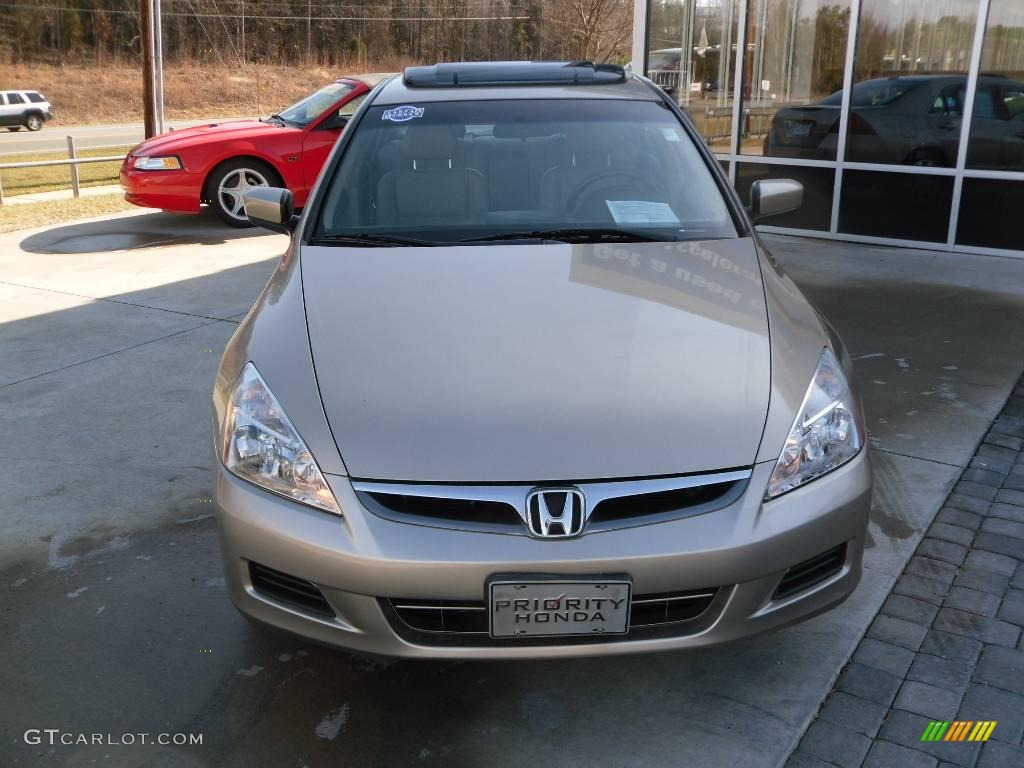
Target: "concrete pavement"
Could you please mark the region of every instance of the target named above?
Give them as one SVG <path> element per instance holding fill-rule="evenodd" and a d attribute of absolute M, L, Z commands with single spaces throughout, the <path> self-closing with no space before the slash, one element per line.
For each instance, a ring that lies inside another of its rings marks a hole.
<path fill-rule="evenodd" d="M 47 123 L 41 131 L 29 133 L 26 129 L 16 132 L 0 131 L 0 155 L 29 152 L 50 151 L 67 151 L 67 136 L 74 136 L 78 150 L 98 147 L 134 145 L 144 139 L 144 128 L 142 123 L 132 123 L 89 125 L 62 125 L 58 119 Z M 168 128 L 178 129 L 236 118 L 208 118 L 200 120 L 168 121 Z"/>
<path fill-rule="evenodd" d="M 797 751 L 786 764 L 791 768 L 841 766 L 935 768 L 939 765 L 990 768 L 1024 766 L 1024 498 L 1024 378 L 980 446 L 881 609 Z"/>
<path fill-rule="evenodd" d="M 285 242 L 283 237 L 225 229 L 211 220 L 142 213 L 0 237 L 0 455 L 9 470 L 0 475 L 0 615 L 7 630 L 0 642 L 0 764 L 21 765 L 41 754 L 62 765 L 143 762 L 153 765 L 520 765 L 599 766 L 778 766 L 787 759 L 1015 382 L 1024 356 L 1024 264 L 1015 260 L 770 238 L 775 254 L 843 335 L 857 360 L 857 375 L 869 422 L 878 481 L 863 583 L 844 606 L 797 627 L 715 649 L 608 660 L 444 664 L 368 660 L 249 627 L 227 603 L 209 505 L 209 390 L 221 348 L 261 288 Z M 24 730 L 50 727 L 76 732 L 203 733 L 203 745 L 190 747 L 26 745 Z"/>
<path fill-rule="evenodd" d="M 41 192 L 4 197 L 4 205 L 31 204 L 35 203 L 74 199 L 74 195 L 71 189 Z M 104 185 L 92 187 L 80 187 L 80 197 L 91 197 L 122 193 L 121 185 Z"/>

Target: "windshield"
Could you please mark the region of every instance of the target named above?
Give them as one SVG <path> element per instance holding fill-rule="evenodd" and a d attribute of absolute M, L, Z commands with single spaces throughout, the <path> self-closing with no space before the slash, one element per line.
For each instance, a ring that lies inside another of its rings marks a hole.
<path fill-rule="evenodd" d="M 316 119 L 337 102 L 346 94 L 354 90 L 355 86 L 342 83 L 331 83 L 275 115 L 288 123 L 304 126 Z"/>
<path fill-rule="evenodd" d="M 594 239 L 645 240 L 688 240 L 734 237 L 737 233 L 722 194 L 704 160 L 673 112 L 654 101 L 540 99 L 536 100 L 466 101 L 371 107 L 358 125 L 340 164 L 329 182 L 313 240 L 369 235 L 405 238 L 429 244 L 524 238 L 585 240 L 589 229 Z"/>
<path fill-rule="evenodd" d="M 922 81 L 899 80 L 895 78 L 891 79 L 866 81 L 858 84 L 853 87 L 852 107 L 886 106 L 901 97 L 911 89 L 921 84 Z M 820 103 L 825 105 L 840 106 L 842 102 L 842 89 L 823 99 Z"/>
<path fill-rule="evenodd" d="M 671 49 L 667 50 L 652 51 L 649 55 L 648 60 L 648 70 L 658 70 L 677 69 L 681 58 L 681 49 Z"/>

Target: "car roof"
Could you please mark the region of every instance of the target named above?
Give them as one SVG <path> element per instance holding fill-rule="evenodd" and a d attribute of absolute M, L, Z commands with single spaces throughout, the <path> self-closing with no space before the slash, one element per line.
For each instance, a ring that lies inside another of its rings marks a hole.
<path fill-rule="evenodd" d="M 360 82 L 372 88 L 389 77 L 393 76 L 396 73 L 368 73 L 357 75 L 348 75 L 340 77 L 338 81 L 343 81 Z"/>
<path fill-rule="evenodd" d="M 540 99 L 612 99 L 657 101 L 661 98 L 657 91 L 641 80 L 619 68 L 595 66 L 587 62 L 479 62 L 408 68 L 404 76 L 394 76 L 386 82 L 374 100 L 374 104 L 387 105 L 429 102 Z M 575 83 L 565 82 L 565 77 L 557 77 L 568 68 L 579 68 L 586 77 Z"/>

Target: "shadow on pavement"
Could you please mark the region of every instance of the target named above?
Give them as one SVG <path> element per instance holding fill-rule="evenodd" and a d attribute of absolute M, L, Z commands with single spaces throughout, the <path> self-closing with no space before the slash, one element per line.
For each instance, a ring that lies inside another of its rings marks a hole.
<path fill-rule="evenodd" d="M 58 254 L 75 254 L 139 249 L 157 246 L 176 245 L 215 245 L 246 238 L 267 235 L 265 231 L 255 228 L 234 228 L 223 224 L 211 212 L 205 211 L 198 216 L 153 212 L 59 226 L 27 236 L 20 244 L 22 250 L 33 253 Z"/>

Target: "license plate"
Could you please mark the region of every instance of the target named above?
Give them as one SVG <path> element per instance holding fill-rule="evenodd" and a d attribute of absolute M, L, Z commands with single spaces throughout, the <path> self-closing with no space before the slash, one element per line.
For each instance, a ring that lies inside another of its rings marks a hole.
<path fill-rule="evenodd" d="M 810 135 L 812 124 L 809 122 L 787 120 L 785 123 L 785 128 L 787 135 L 798 138 L 808 137 Z"/>
<path fill-rule="evenodd" d="M 491 637 L 538 637 L 547 636 L 624 634 L 628 632 L 631 585 L 629 581 L 615 580 L 541 580 L 491 581 L 490 586 L 489 615 Z"/>

